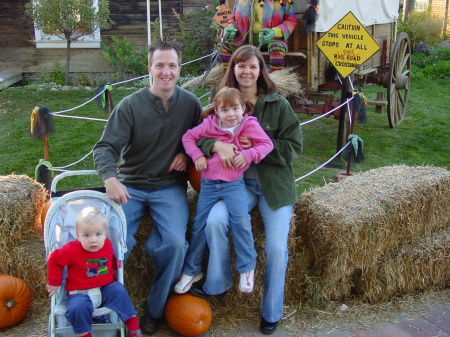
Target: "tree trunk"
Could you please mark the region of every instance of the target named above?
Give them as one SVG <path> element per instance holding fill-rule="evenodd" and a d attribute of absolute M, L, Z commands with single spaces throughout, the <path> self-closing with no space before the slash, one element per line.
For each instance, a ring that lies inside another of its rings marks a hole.
<path fill-rule="evenodd" d="M 66 69 L 65 78 L 66 84 L 70 84 L 70 78 L 69 74 L 70 66 L 70 48 L 71 42 L 70 38 L 66 37 L 67 44 L 66 51 Z"/>
<path fill-rule="evenodd" d="M 407 21 L 408 20 L 409 12 L 413 10 L 414 10 L 415 2 L 415 0 L 405 0 L 403 4 L 403 21 Z"/>
<path fill-rule="evenodd" d="M 444 15 L 443 32 L 443 36 L 445 36 L 447 31 L 448 19 L 449 0 L 446 0 L 445 5 Z"/>

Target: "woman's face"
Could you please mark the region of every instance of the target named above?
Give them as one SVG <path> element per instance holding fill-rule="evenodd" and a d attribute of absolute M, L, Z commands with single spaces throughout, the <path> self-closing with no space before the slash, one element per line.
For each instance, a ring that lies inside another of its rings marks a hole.
<path fill-rule="evenodd" d="M 244 61 L 240 62 L 236 64 L 234 68 L 234 72 L 236 79 L 239 84 L 240 89 L 249 88 L 256 88 L 258 78 L 260 74 L 260 68 L 258 59 L 254 56 Z"/>

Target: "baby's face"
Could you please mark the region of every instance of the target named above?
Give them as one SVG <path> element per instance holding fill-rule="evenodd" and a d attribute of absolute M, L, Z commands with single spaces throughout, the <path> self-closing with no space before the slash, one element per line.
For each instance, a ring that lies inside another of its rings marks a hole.
<path fill-rule="evenodd" d="M 104 224 L 100 223 L 79 223 L 77 231 L 77 237 L 81 244 L 84 249 L 90 252 L 95 252 L 103 248 L 108 233 L 106 228 Z"/>

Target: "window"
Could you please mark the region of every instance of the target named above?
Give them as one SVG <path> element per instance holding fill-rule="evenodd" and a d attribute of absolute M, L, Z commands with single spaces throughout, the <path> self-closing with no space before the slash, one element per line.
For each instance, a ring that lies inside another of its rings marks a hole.
<path fill-rule="evenodd" d="M 40 30 L 35 27 L 35 40 L 37 48 L 58 48 L 65 49 L 67 46 L 67 42 L 63 34 L 47 34 Z M 73 41 L 71 43 L 71 48 L 100 48 L 101 37 L 100 34 L 100 29 L 96 29 L 92 34 L 82 36 L 79 40 Z M 93 0 L 94 9 L 95 7 L 98 11 L 98 0 Z"/>

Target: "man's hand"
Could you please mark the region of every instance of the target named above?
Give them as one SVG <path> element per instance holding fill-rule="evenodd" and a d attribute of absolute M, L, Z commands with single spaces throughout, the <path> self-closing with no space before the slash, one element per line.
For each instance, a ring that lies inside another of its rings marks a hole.
<path fill-rule="evenodd" d="M 268 43 L 273 40 L 273 39 L 275 36 L 275 32 L 273 29 L 267 28 L 262 28 L 261 30 L 260 28 L 259 38 L 260 44 L 263 45 Z"/>
<path fill-rule="evenodd" d="M 235 151 L 238 150 L 237 146 L 233 144 L 225 143 L 224 143 L 220 141 L 216 141 L 212 147 L 210 152 L 217 153 L 222 161 L 224 167 L 228 169 L 235 169 L 234 160 L 235 155 Z"/>
<path fill-rule="evenodd" d="M 225 38 L 225 42 L 229 42 L 233 41 L 236 37 L 237 31 L 237 29 L 233 27 L 226 27 L 224 30 Z"/>
<path fill-rule="evenodd" d="M 169 172 L 174 171 L 172 170 L 179 171 L 184 171 L 187 167 L 188 163 L 187 159 L 185 155 L 181 153 L 178 153 L 174 158 L 169 168 Z"/>
<path fill-rule="evenodd" d="M 129 198 L 131 198 L 126 188 L 123 184 L 118 181 L 116 177 L 110 177 L 104 181 L 106 189 L 107 196 L 112 200 L 113 200 L 120 204 L 125 204 Z"/>
<path fill-rule="evenodd" d="M 47 283 L 46 288 L 49 294 L 49 297 L 52 297 L 55 292 L 56 292 L 59 287 L 60 286 L 56 286 L 48 285 Z"/>
<path fill-rule="evenodd" d="M 234 163 L 236 168 L 240 168 L 244 167 L 248 163 L 244 155 L 240 151 L 236 151 L 237 155 L 234 160 Z"/>
<path fill-rule="evenodd" d="M 207 169 L 207 160 L 205 156 L 200 156 L 202 157 L 197 158 L 194 162 L 196 170 L 199 171 Z"/>

